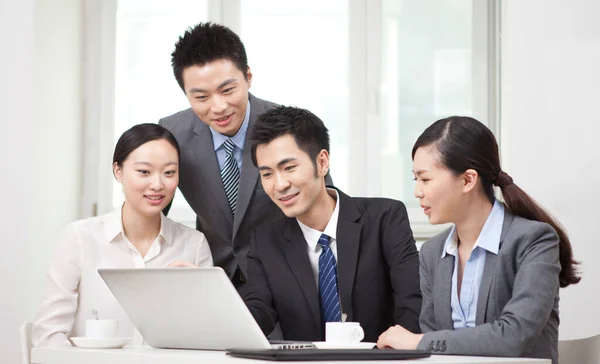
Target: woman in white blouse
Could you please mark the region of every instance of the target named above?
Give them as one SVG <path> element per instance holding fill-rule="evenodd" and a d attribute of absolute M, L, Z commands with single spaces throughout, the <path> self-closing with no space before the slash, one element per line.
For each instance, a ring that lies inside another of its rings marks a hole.
<path fill-rule="evenodd" d="M 32 338 L 34 347 L 72 345 L 67 337 L 84 336 L 85 320 L 92 318 L 92 310 L 96 310 L 101 319 L 119 319 L 119 337 L 139 337 L 131 322 L 97 272 L 99 268 L 161 268 L 169 266 L 212 266 L 213 262 L 208 242 L 202 233 L 173 221 L 163 215 L 162 211 L 173 198 L 179 179 L 179 147 L 173 135 L 166 129 L 156 124 L 139 124 L 126 131 L 120 138 L 115 148 L 113 159 L 113 174 L 122 185 L 125 201 L 121 208 L 104 215 L 74 222 L 66 227 L 56 249 L 47 274 L 47 288 L 33 327 Z"/>

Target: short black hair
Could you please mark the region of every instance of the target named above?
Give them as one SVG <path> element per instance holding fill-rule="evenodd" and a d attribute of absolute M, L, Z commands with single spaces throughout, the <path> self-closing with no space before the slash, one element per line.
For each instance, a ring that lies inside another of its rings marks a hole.
<path fill-rule="evenodd" d="M 137 148 L 148 142 L 156 140 L 165 140 L 175 148 L 179 159 L 180 157 L 180 150 L 177 141 L 171 132 L 160 125 L 152 123 L 143 123 L 132 127 L 123 133 L 116 144 L 113 156 L 113 166 L 115 162 L 120 168 L 129 155 Z"/>
<path fill-rule="evenodd" d="M 232 62 L 243 74 L 245 79 L 247 80 L 248 63 L 245 48 L 238 35 L 228 28 L 222 25 L 209 22 L 205 22 L 189 28 L 179 39 L 175 45 L 175 49 L 172 53 L 171 63 L 174 75 L 181 89 L 185 92 L 182 75 L 185 68 L 192 66 L 202 66 L 214 61 L 224 59 Z"/>
<path fill-rule="evenodd" d="M 281 136 L 288 135 L 292 135 L 300 149 L 307 153 L 312 161 L 316 172 L 316 159 L 321 150 L 330 151 L 330 141 L 328 131 L 322 120 L 308 110 L 289 106 L 281 106 L 272 109 L 264 113 L 257 118 L 251 131 L 250 139 L 252 143 L 251 150 L 251 155 L 253 164 L 258 167 L 256 157 L 256 150 L 259 145 L 266 144 Z"/>

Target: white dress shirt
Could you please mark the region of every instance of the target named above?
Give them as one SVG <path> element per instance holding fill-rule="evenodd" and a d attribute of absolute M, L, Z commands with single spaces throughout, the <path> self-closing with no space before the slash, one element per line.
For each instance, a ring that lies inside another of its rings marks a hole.
<path fill-rule="evenodd" d="M 117 319 L 119 323 L 119 337 L 134 337 L 133 343 L 139 343 L 139 334 L 113 295 L 97 272 L 98 268 L 163 268 L 175 260 L 183 260 L 201 267 L 212 266 L 213 262 L 209 246 L 204 234 L 191 228 L 175 222 L 161 214 L 161 228 L 159 234 L 150 247 L 146 255 L 142 256 L 132 243 L 128 241 L 123 231 L 121 216 L 121 207 L 113 212 L 100 216 L 73 222 L 66 227 L 55 251 L 48 270 L 45 294 L 42 303 L 37 312 L 32 333 L 32 342 L 34 347 L 71 345 L 68 337 L 85 335 L 85 321 L 92 318 L 92 310 L 96 310 L 100 319 Z"/>
<path fill-rule="evenodd" d="M 336 266 L 338 261 L 337 252 L 336 235 L 339 212 L 339 196 L 337 190 L 333 189 L 327 189 L 328 193 L 335 198 L 335 207 L 331 217 L 323 232 L 314 229 L 309 227 L 297 220 L 307 244 L 308 254 L 316 282 L 318 288 L 319 257 L 322 251 L 321 247 L 318 243 L 320 236 L 324 233 L 330 237 L 330 249 L 331 249 L 336 261 Z"/>

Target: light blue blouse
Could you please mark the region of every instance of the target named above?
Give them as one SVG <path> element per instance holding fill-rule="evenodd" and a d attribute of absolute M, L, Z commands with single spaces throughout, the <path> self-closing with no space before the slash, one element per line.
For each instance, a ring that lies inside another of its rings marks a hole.
<path fill-rule="evenodd" d="M 504 206 L 496 200 L 491 211 L 475 244 L 464 269 L 459 300 L 457 286 L 458 262 L 458 240 L 456 228 L 452 227 L 450 234 L 446 240 L 441 258 L 449 254 L 454 256 L 454 270 L 452 278 L 451 304 L 453 325 L 455 329 L 471 327 L 475 327 L 477 305 L 480 286 L 485 264 L 486 251 L 492 254 L 498 254 L 500 240 L 504 218 Z"/>

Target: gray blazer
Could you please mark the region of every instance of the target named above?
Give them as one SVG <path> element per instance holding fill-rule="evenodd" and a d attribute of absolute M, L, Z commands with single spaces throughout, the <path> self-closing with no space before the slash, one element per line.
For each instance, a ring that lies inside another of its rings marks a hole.
<path fill-rule="evenodd" d="M 197 229 L 205 234 L 211 249 L 215 265 L 221 267 L 232 277 L 238 265 L 244 274 L 246 273 L 246 256 L 250 241 L 250 233 L 254 227 L 266 220 L 284 215 L 265 193 L 259 180 L 258 170 L 251 161 L 251 150 L 249 141 L 250 131 L 257 117 L 277 105 L 270 102 L 259 99 L 250 94 L 251 111 L 245 143 L 236 211 L 235 217 L 232 213 L 226 197 L 220 174 L 220 170 L 213 145 L 212 135 L 208 126 L 198 118 L 191 108 L 162 119 L 158 123 L 173 133 L 178 142 L 181 152 L 179 189 L 197 216 L 196 225 Z"/>
<path fill-rule="evenodd" d="M 454 256 L 450 255 L 441 258 L 443 247 L 450 230 L 443 232 L 424 244 L 420 252 L 420 279 L 423 298 L 420 319 L 420 327 L 425 334 L 417 348 L 443 354 L 551 358 L 554 364 L 558 364 L 558 328 L 559 274 L 561 267 L 559 261 L 559 239 L 554 229 L 548 224 L 529 220 L 514 215 L 506 208 L 498 255 L 487 252 L 476 311 L 476 327 L 454 330 L 451 312 L 451 291 L 454 262 Z"/>

